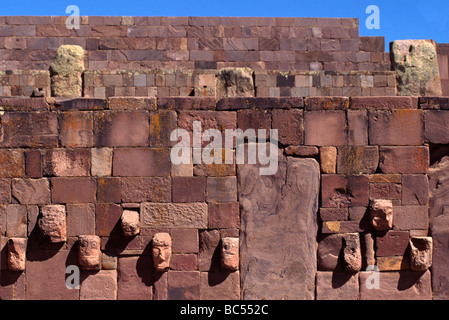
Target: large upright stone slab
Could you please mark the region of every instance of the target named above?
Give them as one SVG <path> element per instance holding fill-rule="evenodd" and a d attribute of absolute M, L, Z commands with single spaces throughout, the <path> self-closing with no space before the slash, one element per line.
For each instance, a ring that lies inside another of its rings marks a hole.
<path fill-rule="evenodd" d="M 279 164 L 278 171 L 273 175 L 259 175 L 259 165 L 242 164 L 238 171 L 239 196 L 241 208 L 240 251 L 241 289 L 243 299 L 314 299 L 316 266 L 317 213 L 320 177 L 320 169 L 318 163 L 313 159 L 305 159 L 286 157 L 279 153 Z"/>
<path fill-rule="evenodd" d="M 50 66 L 51 76 L 51 87 L 52 95 L 56 97 L 82 97 L 82 74 L 84 70 L 84 50 L 82 47 L 75 45 L 61 45 L 57 51 L 55 59 Z"/>
<path fill-rule="evenodd" d="M 437 58 L 436 43 L 432 40 L 398 40 L 390 43 L 390 50 L 393 70 L 397 72 L 397 94 L 401 96 L 442 96 L 441 82 Z"/>
<path fill-rule="evenodd" d="M 429 211 L 430 229 L 433 240 L 432 275 L 432 281 L 433 295 L 434 299 L 449 299 L 449 157 L 443 157 L 440 161 L 431 166 L 429 172 L 429 186 L 430 206 Z"/>

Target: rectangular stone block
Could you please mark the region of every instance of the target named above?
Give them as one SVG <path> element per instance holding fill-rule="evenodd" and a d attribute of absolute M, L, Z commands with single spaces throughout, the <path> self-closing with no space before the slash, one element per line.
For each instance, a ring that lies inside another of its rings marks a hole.
<path fill-rule="evenodd" d="M 156 147 L 156 146 L 161 147 L 174 145 L 175 142 L 170 141 L 170 136 L 173 130 L 177 129 L 177 112 L 170 110 L 161 110 L 156 113 L 152 113 L 150 116 L 150 145 Z"/>
<path fill-rule="evenodd" d="M 303 110 L 298 109 L 286 110 L 282 110 L 278 109 L 272 111 L 272 123 L 271 128 L 278 130 L 278 134 L 279 142 L 285 145 L 300 145 L 304 143 L 304 133 L 303 114 Z"/>
<path fill-rule="evenodd" d="M 121 217 L 122 213 L 122 209 L 120 205 L 114 204 L 104 203 L 106 204 L 96 204 L 95 211 L 95 220 L 96 234 L 100 236 L 114 236 L 117 234 L 111 234 L 114 230 Z M 117 233 L 121 233 L 120 229 Z"/>
<path fill-rule="evenodd" d="M 207 177 L 206 184 L 206 202 L 237 202 L 237 178 L 234 176 L 230 176 L 228 177 Z"/>
<path fill-rule="evenodd" d="M 80 147 L 92 147 L 93 143 L 93 120 L 91 112 L 65 112 L 60 114 L 59 120 L 60 140 L 63 147 L 73 148 Z"/>
<path fill-rule="evenodd" d="M 156 98 L 138 97 L 109 97 L 109 108 L 112 110 L 156 110 Z M 139 75 L 142 76 L 146 75 Z"/>
<path fill-rule="evenodd" d="M 9 204 L 11 201 L 11 180 L 9 179 L 0 179 L 0 204 Z"/>
<path fill-rule="evenodd" d="M 423 174 L 419 175 L 413 175 L 403 174 L 402 177 L 402 205 L 427 205 L 429 200 L 429 181 L 426 175 Z"/>
<path fill-rule="evenodd" d="M 397 256 L 404 256 L 408 247 L 409 241 L 409 231 L 402 231 L 390 230 L 384 233 L 378 233 L 376 239 L 376 257 Z"/>
<path fill-rule="evenodd" d="M 205 202 L 205 187 L 206 181 L 204 177 L 172 177 L 172 202 Z"/>
<path fill-rule="evenodd" d="M 113 148 L 91 148 L 91 176 L 108 176 L 112 175 L 112 158 Z"/>
<path fill-rule="evenodd" d="M 306 111 L 327 110 L 347 110 L 349 107 L 349 103 L 350 101 L 348 97 L 306 97 L 304 100 L 304 106 Z"/>
<path fill-rule="evenodd" d="M 338 146 L 347 144 L 346 115 L 344 111 L 315 111 L 305 112 L 304 115 L 305 145 L 325 146 Z"/>
<path fill-rule="evenodd" d="M 117 300 L 117 270 L 101 270 L 99 271 L 87 271 L 83 273 L 82 281 L 79 292 L 80 292 L 80 300 Z"/>
<path fill-rule="evenodd" d="M 317 274 L 317 293 L 316 300 L 358 300 L 359 292 L 359 280 L 357 274 L 351 274 L 330 272 L 326 272 L 319 271 Z"/>
<path fill-rule="evenodd" d="M 94 112 L 94 145 L 98 147 L 135 146 L 148 146 L 149 140 L 149 115 L 148 111 L 135 111 L 131 112 L 121 111 L 109 111 L 107 110 Z"/>
<path fill-rule="evenodd" d="M 360 272 L 360 300 L 429 300 L 432 298 L 431 289 L 431 278 L 430 271 L 423 272 L 400 271 L 398 272 L 391 272 L 378 274 L 380 278 L 379 283 L 379 289 L 370 289 L 366 284 L 371 282 L 370 276 L 374 274 L 371 272 Z"/>
<path fill-rule="evenodd" d="M 8 205 L 6 208 L 6 237 L 16 237 L 27 238 L 27 211 L 26 206 L 22 205 Z"/>
<path fill-rule="evenodd" d="M 438 144 L 449 144 L 449 128 L 448 130 L 449 122 L 449 111 L 443 110 L 425 110 L 424 113 L 424 137 L 426 142 Z"/>
<path fill-rule="evenodd" d="M 231 228 L 240 228 L 240 217 L 239 202 L 224 202 L 222 203 L 218 202 L 216 203 L 208 203 L 208 218 L 209 220 L 208 225 L 210 229 Z"/>
<path fill-rule="evenodd" d="M 393 96 L 395 97 L 385 96 L 377 96 L 375 97 L 367 96 L 365 97 L 351 97 L 350 109 L 360 109 L 377 110 L 384 109 L 382 110 L 409 109 L 418 109 L 418 97 Z"/>
<path fill-rule="evenodd" d="M 379 271 L 393 271 L 408 270 L 410 269 L 410 265 L 409 256 L 407 255 L 405 256 L 393 256 L 377 257 L 376 262 L 377 268 L 378 266 Z"/>
<path fill-rule="evenodd" d="M 121 194 L 122 202 L 128 203 L 149 201 L 152 202 L 171 202 L 171 179 L 163 177 L 123 177 L 121 180 Z"/>
<path fill-rule="evenodd" d="M 413 174 L 426 173 L 429 166 L 429 149 L 425 146 L 398 146 L 396 147 L 380 147 L 379 152 L 379 168 L 382 173 L 390 174 L 394 173 L 409 174 Z"/>
<path fill-rule="evenodd" d="M 367 206 L 369 202 L 369 178 L 365 175 L 338 175 L 326 174 L 321 176 L 321 197 L 322 207 L 348 207 Z"/>
<path fill-rule="evenodd" d="M 207 204 L 203 203 L 150 203 L 146 202 L 141 204 L 141 228 L 183 228 L 188 229 L 193 228 L 206 229 L 208 220 L 207 217 Z"/>
<path fill-rule="evenodd" d="M 89 149 L 50 149 L 43 152 L 43 172 L 44 176 L 60 176 L 65 177 L 88 176 L 90 172 L 90 159 L 91 157 Z"/>
<path fill-rule="evenodd" d="M 118 291 L 117 300 L 153 300 L 152 271 L 152 262 L 150 256 L 123 256 L 118 258 L 117 269 L 118 282 L 117 283 Z"/>
<path fill-rule="evenodd" d="M 91 235 L 95 234 L 95 204 L 66 204 L 67 212 L 67 237 L 77 237 L 81 235 Z"/>
<path fill-rule="evenodd" d="M 364 230 L 361 225 L 359 221 L 323 221 L 322 227 L 322 231 L 320 231 L 324 234 L 335 233 L 354 233 L 363 232 Z"/>
<path fill-rule="evenodd" d="M 86 177 L 85 178 L 81 177 L 65 178 L 67 177 L 56 177 L 51 179 L 52 197 L 52 203 L 94 203 L 96 200 L 96 182 L 94 179 Z"/>
<path fill-rule="evenodd" d="M 378 147 L 374 146 L 344 146 L 338 147 L 337 166 L 337 173 L 342 174 L 366 174 L 375 173 L 377 169 L 379 161 L 379 154 Z"/>
<path fill-rule="evenodd" d="M 319 214 L 322 221 L 341 221 L 348 220 L 348 208 L 320 208 Z"/>
<path fill-rule="evenodd" d="M 97 192 L 96 196 L 98 202 L 109 203 L 121 203 L 121 183 L 120 178 L 106 177 L 99 177 L 97 180 Z"/>
<path fill-rule="evenodd" d="M 20 204 L 46 204 L 50 203 L 50 185 L 48 179 L 12 179 L 12 194 L 14 198 L 18 200 Z"/>
<path fill-rule="evenodd" d="M 15 177 L 24 177 L 25 173 L 25 163 L 24 154 L 22 150 L 0 150 L 0 177 L 10 178 Z"/>
<path fill-rule="evenodd" d="M 61 111 L 82 111 L 101 110 L 108 109 L 108 101 L 105 99 L 100 99 L 88 97 L 78 97 L 75 99 L 69 99 L 65 98 L 55 101 L 54 108 Z"/>
<path fill-rule="evenodd" d="M 367 110 L 347 110 L 348 132 L 348 145 L 368 145 L 368 125 Z"/>
<path fill-rule="evenodd" d="M 168 300 L 200 300 L 200 272 L 196 271 L 169 271 L 167 284 L 168 284 L 167 292 L 167 296 Z"/>
<path fill-rule="evenodd" d="M 170 233 L 172 240 L 172 251 L 175 253 L 198 253 L 199 247 L 199 239 L 198 230 L 194 229 L 170 229 Z"/>
<path fill-rule="evenodd" d="M 153 148 L 118 148 L 114 150 L 113 161 L 113 176 L 170 176 L 170 153 L 169 149 Z"/>
<path fill-rule="evenodd" d="M 428 209 L 426 204 L 425 206 L 400 206 L 394 207 L 393 230 L 403 230 L 405 231 L 410 230 L 427 230 L 429 225 Z"/>
<path fill-rule="evenodd" d="M 368 115 L 369 121 L 369 140 L 371 145 L 422 145 L 424 141 L 423 122 L 423 115 L 422 110 L 408 110 L 374 111 L 369 111 Z"/>
<path fill-rule="evenodd" d="M 41 178 L 42 176 L 42 156 L 40 151 L 38 150 L 32 150 L 28 151 L 25 151 L 25 171 L 26 177 L 33 178 Z"/>
<path fill-rule="evenodd" d="M 223 271 L 221 272 L 201 272 L 200 295 L 200 300 L 240 300 L 240 276 L 239 272 L 229 272 Z"/>

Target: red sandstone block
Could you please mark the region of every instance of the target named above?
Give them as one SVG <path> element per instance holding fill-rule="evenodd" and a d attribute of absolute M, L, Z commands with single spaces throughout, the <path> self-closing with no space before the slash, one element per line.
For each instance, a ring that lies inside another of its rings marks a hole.
<path fill-rule="evenodd" d="M 379 161 L 379 152 L 377 146 L 344 146 L 338 147 L 337 166 L 337 173 L 342 174 L 364 174 L 375 173 L 377 169 Z"/>
<path fill-rule="evenodd" d="M 304 102 L 305 110 L 309 111 L 324 110 L 347 110 L 349 107 L 349 97 L 305 97 Z"/>
<path fill-rule="evenodd" d="M 216 101 L 214 97 L 164 97 L 157 99 L 157 109 L 183 110 L 215 110 Z"/>
<path fill-rule="evenodd" d="M 282 110 L 272 110 L 272 129 L 278 129 L 278 134 L 279 142 L 285 145 L 300 145 L 304 143 L 304 133 L 303 114 L 303 110 L 296 109 L 288 110 Z"/>
<path fill-rule="evenodd" d="M 419 105 L 421 109 L 428 109 L 445 110 L 449 109 L 449 98 L 447 97 L 420 97 L 419 100 Z"/>
<path fill-rule="evenodd" d="M 377 110 L 382 109 L 418 109 L 418 97 L 390 96 L 377 96 L 375 97 L 350 97 L 350 109 L 373 109 Z"/>
<path fill-rule="evenodd" d="M 10 149 L 6 150 L 0 150 L 0 177 L 12 178 L 13 177 L 24 177 L 25 173 L 25 162 L 24 155 L 23 151 L 19 150 Z"/>
<path fill-rule="evenodd" d="M 168 283 L 167 296 L 169 300 L 200 300 L 200 272 L 196 271 L 168 271 Z"/>
<path fill-rule="evenodd" d="M 429 198 L 429 183 L 428 179 L 426 175 L 413 175 L 404 174 L 402 177 L 402 205 L 427 205 Z"/>
<path fill-rule="evenodd" d="M 369 121 L 369 136 L 370 144 L 375 145 L 422 145 L 424 140 L 423 133 L 423 127 L 422 123 L 423 119 L 423 115 L 421 110 L 395 110 L 391 111 L 369 111 L 368 115 Z"/>
<path fill-rule="evenodd" d="M 206 202 L 237 202 L 237 180 L 235 176 L 230 176 L 228 177 L 207 177 L 206 186 Z"/>
<path fill-rule="evenodd" d="M 357 274 L 350 274 L 342 272 L 325 272 L 321 271 L 317 273 L 316 286 L 317 293 L 316 300 L 357 300 L 359 296 L 359 282 Z"/>
<path fill-rule="evenodd" d="M 135 111 L 131 112 L 121 111 L 100 111 L 98 112 L 94 112 L 94 142 L 95 146 L 147 146 L 149 137 L 149 115 L 147 111 Z"/>
<path fill-rule="evenodd" d="M 321 189 L 322 207 L 348 207 L 367 206 L 369 202 L 369 178 L 365 175 L 340 175 L 326 174 L 322 175 L 321 184 Z"/>
<path fill-rule="evenodd" d="M 95 220 L 96 234 L 100 236 L 110 236 L 117 223 L 120 219 L 122 214 L 122 209 L 120 205 L 107 203 L 103 204 L 96 204 L 95 215 Z"/>
<path fill-rule="evenodd" d="M 172 238 L 172 242 L 173 246 L 172 249 L 174 253 L 198 253 L 199 247 L 199 237 L 197 229 L 173 229 L 169 232 Z"/>
<path fill-rule="evenodd" d="M 346 115 L 344 111 L 313 111 L 309 112 L 304 112 L 305 145 L 328 146 L 336 146 L 345 145 L 347 142 Z"/>
<path fill-rule="evenodd" d="M 88 176 L 90 171 L 90 149 L 48 149 L 43 154 L 43 172 L 44 176 Z"/>
<path fill-rule="evenodd" d="M 348 209 L 346 208 L 320 208 L 320 216 L 321 220 L 326 221 L 337 221 L 348 220 Z"/>
<path fill-rule="evenodd" d="M 409 242 L 409 231 L 400 231 L 390 230 L 384 233 L 377 233 L 376 240 L 376 256 L 382 257 L 387 256 L 404 256 L 406 252 Z"/>
<path fill-rule="evenodd" d="M 96 183 L 94 179 L 86 177 L 85 178 L 81 177 L 70 178 L 62 177 L 56 177 L 51 179 L 52 195 L 52 203 L 95 203 Z"/>
<path fill-rule="evenodd" d="M 172 202 L 205 202 L 205 177 L 172 177 Z"/>
<path fill-rule="evenodd" d="M 11 180 L 9 179 L 0 179 L 0 204 L 9 204 L 11 201 Z"/>
<path fill-rule="evenodd" d="M 38 98 L 16 97 L 2 97 L 0 100 L 0 106 L 6 111 L 48 111 L 49 107 L 45 99 L 46 98 Z"/>
<path fill-rule="evenodd" d="M 131 203 L 136 202 L 143 202 L 147 201 L 154 202 L 171 202 L 171 179 L 164 177 L 125 177 L 121 179 L 121 192 L 122 202 L 127 202 Z"/>
<path fill-rule="evenodd" d="M 91 27 L 91 36 L 96 37 L 123 37 L 127 36 L 127 28 L 126 26 L 116 25 L 110 26 L 100 25 L 96 25 Z"/>
<path fill-rule="evenodd" d="M 26 177 L 33 178 L 41 178 L 42 176 L 42 159 L 41 152 L 38 150 L 32 150 L 28 151 L 25 151 L 25 165 Z"/>
<path fill-rule="evenodd" d="M 422 146 L 399 146 L 397 147 L 380 147 L 379 154 L 379 167 L 382 173 L 400 173 L 404 174 L 411 173 L 409 174 L 418 173 L 426 173 L 429 166 L 429 151 L 428 147 Z"/>
<path fill-rule="evenodd" d="M 323 221 L 321 231 L 323 234 L 338 233 L 359 233 L 364 231 L 365 225 L 363 225 L 358 221 Z"/>
<path fill-rule="evenodd" d="M 385 50 L 385 38 L 380 36 L 368 37 L 370 36 L 363 36 L 359 38 L 360 44 L 360 51 L 379 52 L 384 52 Z"/>
<path fill-rule="evenodd" d="M 71 30 L 66 27 L 65 25 L 60 25 L 52 24 L 50 25 L 37 25 L 36 28 L 36 36 L 39 37 L 70 37 L 71 35 Z"/>
<path fill-rule="evenodd" d="M 240 219 L 239 202 L 228 202 L 226 203 L 208 203 L 208 220 L 209 218 L 208 226 L 210 229 L 231 228 L 240 228 Z"/>
<path fill-rule="evenodd" d="M 368 125 L 367 110 L 347 110 L 348 128 L 348 145 L 368 145 Z"/>
<path fill-rule="evenodd" d="M 113 161 L 113 176 L 168 176 L 170 173 L 170 156 L 169 149 L 143 148 L 118 148 L 114 150 Z"/>
<path fill-rule="evenodd" d="M 152 274 L 151 270 L 153 269 L 152 264 L 152 260 L 150 256 L 142 255 L 140 256 L 124 256 L 118 258 L 117 267 L 117 273 L 118 279 L 117 284 L 118 290 L 117 300 L 153 300 Z"/>
<path fill-rule="evenodd" d="M 171 270 L 184 271 L 192 271 L 197 270 L 197 255 L 195 254 L 173 254 L 172 257 L 170 264 L 170 268 Z"/>
<path fill-rule="evenodd" d="M 423 206 L 400 206 L 394 207 L 393 230 L 427 230 L 429 225 L 428 209 L 427 204 Z"/>
<path fill-rule="evenodd" d="M 268 138 L 270 132 L 271 126 L 271 112 L 268 110 L 237 110 L 237 128 L 238 128 L 244 131 L 248 129 L 254 129 L 257 136 L 258 129 L 265 129 Z"/>
<path fill-rule="evenodd" d="M 80 300 L 117 300 L 117 270 L 101 270 L 99 271 L 89 271 L 83 272 L 81 280 L 80 292 L 79 296 Z"/>
<path fill-rule="evenodd" d="M 280 98 L 265 98 L 238 97 L 234 98 L 224 98 L 220 99 L 217 103 L 216 110 L 228 110 L 251 109 L 282 109 L 299 108 L 303 108 L 303 99 L 298 97 Z"/>
<path fill-rule="evenodd" d="M 93 121 L 91 112 L 65 112 L 60 115 L 59 120 L 60 140 L 63 147 L 73 148 L 76 147 L 93 147 Z"/>
<path fill-rule="evenodd" d="M 121 187 L 120 178 L 105 177 L 97 178 L 97 201 L 107 203 L 121 203 Z"/>
<path fill-rule="evenodd" d="M 177 112 L 170 110 L 162 110 L 155 113 L 150 114 L 150 146 L 172 146 L 175 142 L 170 141 L 170 136 L 173 131 L 177 128 Z"/>
<path fill-rule="evenodd" d="M 218 271 L 219 272 L 201 272 L 201 281 L 200 300 L 240 300 L 240 276 L 239 272 Z"/>
<path fill-rule="evenodd" d="M 424 137 L 426 142 L 438 144 L 445 144 L 449 143 L 449 111 L 441 110 L 425 110 L 424 113 Z"/>
<path fill-rule="evenodd" d="M 95 234 L 95 204 L 80 204 L 66 204 L 67 212 L 67 237 L 77 237 L 83 235 Z"/>
<path fill-rule="evenodd" d="M 109 100 L 109 108 L 112 110 L 156 110 L 156 98 L 136 97 L 110 97 Z"/>

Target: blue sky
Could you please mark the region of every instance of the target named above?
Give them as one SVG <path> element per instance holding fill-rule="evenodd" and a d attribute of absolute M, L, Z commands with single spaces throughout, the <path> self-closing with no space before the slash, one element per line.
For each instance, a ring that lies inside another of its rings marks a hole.
<path fill-rule="evenodd" d="M 449 0 L 320 0 L 209 0 L 85 0 L 3 0 L 0 9 L 0 15 L 66 15 L 65 8 L 69 5 L 77 5 L 80 9 L 80 15 L 123 16 L 238 16 L 287 17 L 359 17 L 360 35 L 367 36 L 385 36 L 387 49 L 390 41 L 402 39 L 433 39 L 440 43 L 449 43 Z M 365 22 L 369 16 L 365 9 L 370 5 L 378 6 L 380 13 L 380 29 L 366 29 Z"/>

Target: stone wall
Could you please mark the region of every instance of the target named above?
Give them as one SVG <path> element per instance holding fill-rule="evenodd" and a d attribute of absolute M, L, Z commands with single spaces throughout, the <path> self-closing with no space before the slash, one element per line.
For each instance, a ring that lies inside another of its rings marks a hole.
<path fill-rule="evenodd" d="M 449 44 L 438 44 L 437 48 L 438 58 L 439 67 L 441 80 L 441 84 L 444 97 L 445 96 L 449 96 Z"/>
<path fill-rule="evenodd" d="M 443 299 L 447 297 L 446 229 L 444 192 L 437 192 L 444 183 L 444 173 L 436 167 L 447 153 L 447 125 L 449 104 L 447 98 L 389 97 L 233 98 L 194 97 L 144 98 L 112 97 L 108 99 L 81 98 L 75 99 L 1 98 L 0 172 L 1 266 L 0 294 L 2 299 L 252 299 Z M 278 169 L 274 175 L 259 176 L 259 164 L 173 164 L 170 160 L 172 129 L 183 128 L 192 133 L 194 120 L 201 121 L 202 129 L 278 129 Z M 169 233 L 172 241 L 172 254 L 168 270 L 154 270 L 152 251 L 155 233 Z M 372 200 L 391 201 L 393 218 L 386 230 L 377 230 L 370 219 Z M 221 261 L 224 238 L 240 238 L 240 263 L 232 270 Z M 72 265 L 81 267 L 80 289 L 68 289 L 66 268 Z M 92 260 L 83 260 L 84 235 L 99 236 L 100 245 L 92 245 Z M 426 236 L 434 236 L 433 264 L 429 270 L 429 251 L 415 242 Z M 123 212 L 137 215 L 140 229 L 123 227 L 130 224 Z M 373 274 L 379 277 L 379 287 L 369 289 Z M 365 272 L 370 265 L 377 266 L 378 272 Z M 134 235 L 126 237 L 123 230 L 135 230 Z M 432 181 L 430 197 L 428 175 Z M 297 262 L 298 251 L 303 258 Z M 414 260 L 417 254 L 425 258 Z"/>

